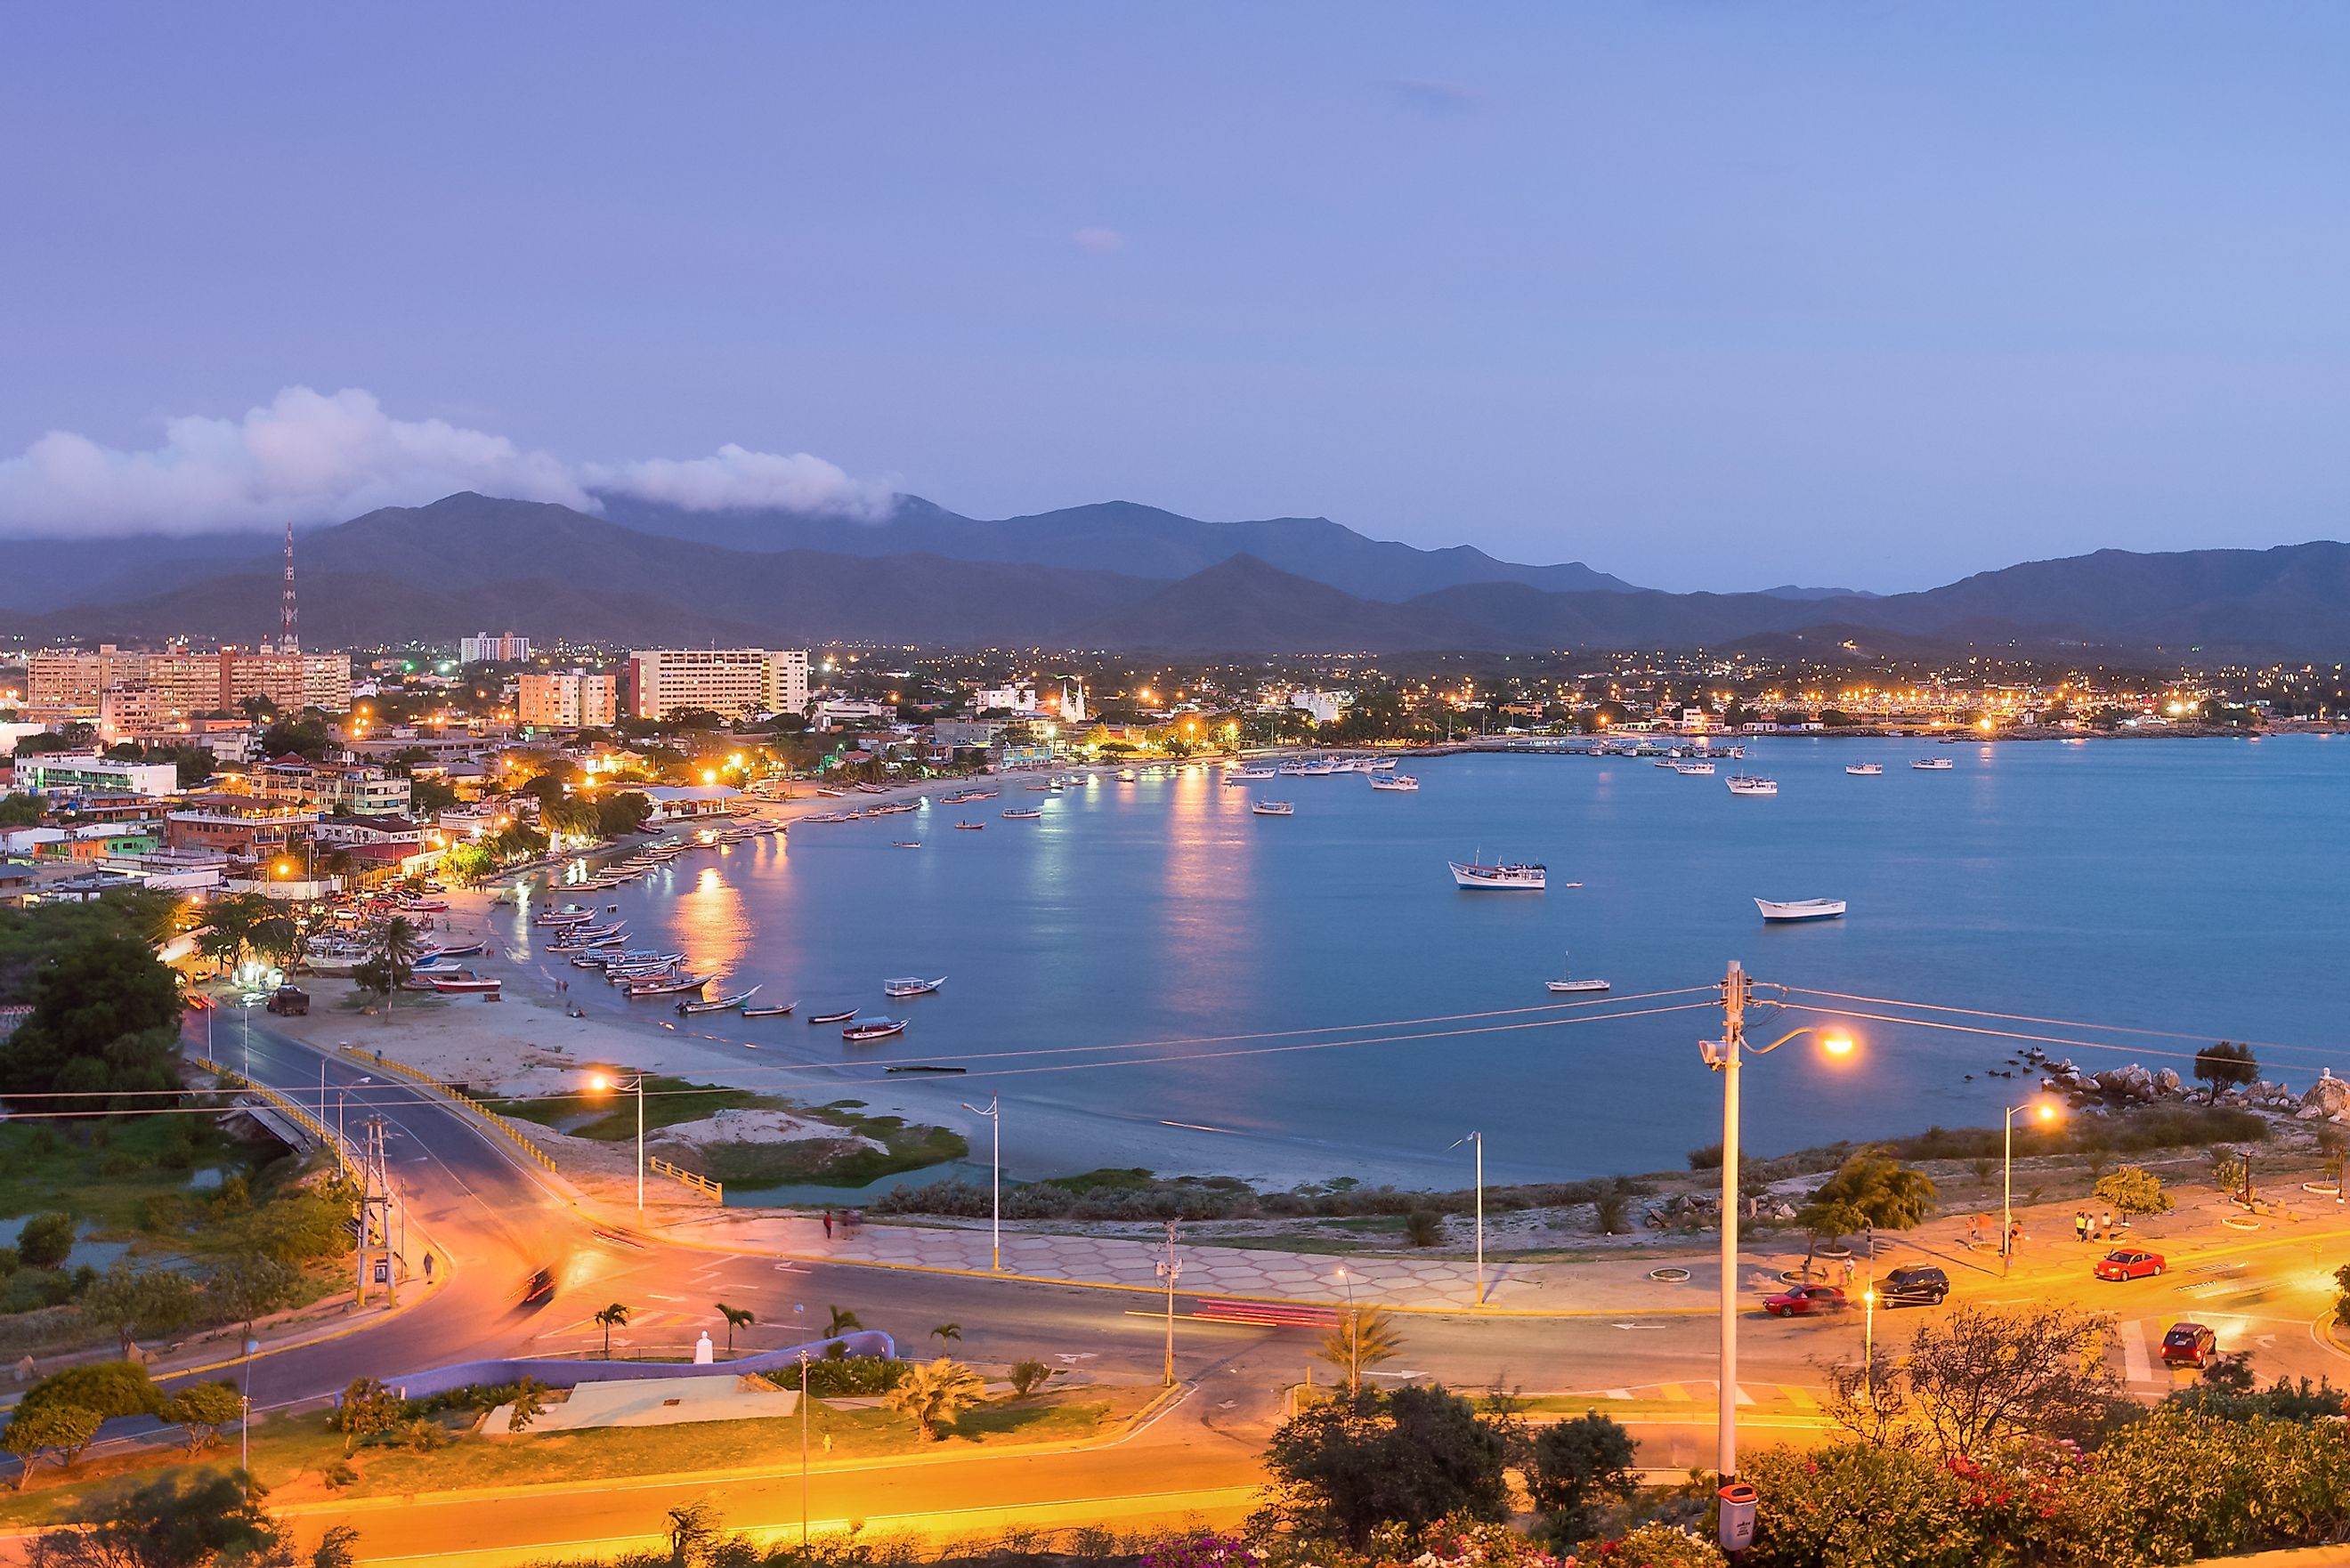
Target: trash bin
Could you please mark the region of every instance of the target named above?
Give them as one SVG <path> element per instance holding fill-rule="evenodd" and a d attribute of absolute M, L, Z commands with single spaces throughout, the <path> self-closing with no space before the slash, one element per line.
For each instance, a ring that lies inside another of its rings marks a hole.
<path fill-rule="evenodd" d="M 1734 1482 L 1720 1488 L 1718 1539 L 1722 1550 L 1732 1554 L 1743 1552 L 1752 1544 L 1758 1493 L 1751 1484 Z"/>

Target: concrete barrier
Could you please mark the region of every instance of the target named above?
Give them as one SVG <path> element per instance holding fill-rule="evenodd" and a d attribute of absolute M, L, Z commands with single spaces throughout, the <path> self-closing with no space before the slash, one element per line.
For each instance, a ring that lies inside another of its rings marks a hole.
<path fill-rule="evenodd" d="M 830 1347 L 838 1344 L 849 1355 L 895 1358 L 897 1352 L 892 1336 L 881 1331 L 858 1331 L 833 1338 L 705 1365 L 669 1362 L 623 1362 L 552 1358 L 513 1358 L 475 1361 L 423 1370 L 386 1380 L 387 1386 L 402 1398 L 420 1399 L 463 1387 L 513 1384 L 526 1376 L 550 1387 L 569 1388 L 584 1383 L 780 1372 L 796 1365 L 803 1350 L 814 1360 L 823 1359 Z"/>

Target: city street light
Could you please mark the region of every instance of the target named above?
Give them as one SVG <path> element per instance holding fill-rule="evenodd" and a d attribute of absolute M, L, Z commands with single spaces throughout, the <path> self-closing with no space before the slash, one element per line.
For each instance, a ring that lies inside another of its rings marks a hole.
<path fill-rule="evenodd" d="M 2012 1214 L 2012 1184 L 2013 1117 L 2021 1112 L 2031 1111 L 2043 1124 L 2053 1123 L 2058 1115 L 2054 1102 L 2043 1099 L 2007 1108 L 2004 1117 L 2004 1152 L 2002 1172 L 2002 1221 L 1999 1242 L 2004 1274 L 2012 1266 L 2013 1228 Z"/>
<path fill-rule="evenodd" d="M 637 1209 L 639 1223 L 643 1223 L 645 1169 L 644 1135 L 644 1097 L 646 1075 L 640 1072 L 632 1075 L 616 1077 L 598 1073 L 590 1076 L 589 1088 L 599 1093 L 614 1090 L 633 1090 L 636 1096 L 637 1110 L 636 1154 Z"/>
<path fill-rule="evenodd" d="M 1849 1056 L 1856 1045 L 1850 1035 L 1808 1025 L 1791 1031 L 1766 1045 L 1749 1048 L 1743 1038 L 1744 1010 L 1751 999 L 1751 982 L 1737 961 L 1731 961 L 1722 986 L 1724 1029 L 1722 1040 L 1700 1043 L 1700 1056 L 1709 1067 L 1723 1075 L 1722 1191 L 1721 1203 L 1720 1323 L 1717 1468 L 1725 1485 L 1736 1473 L 1737 1284 L 1738 1207 L 1741 1066 L 1745 1054 L 1762 1055 L 1804 1035 L 1818 1035 L 1822 1049 L 1833 1056 Z"/>
<path fill-rule="evenodd" d="M 1482 1140 L 1481 1132 L 1473 1131 L 1449 1147 L 1456 1148 L 1466 1143 L 1474 1143 L 1475 1149 L 1475 1304 L 1482 1306 L 1485 1302 L 1486 1281 L 1484 1270 L 1482 1202 Z"/>
<path fill-rule="evenodd" d="M 1164 1383 L 1169 1387 L 1174 1386 L 1174 1317 L 1173 1309 L 1176 1283 L 1183 1268 L 1175 1252 L 1180 1221 L 1170 1220 L 1167 1221 L 1166 1256 L 1155 1263 L 1155 1272 L 1166 1284 Z"/>
<path fill-rule="evenodd" d="M 1872 1278 L 1870 1284 L 1864 1292 L 1865 1319 L 1864 1376 L 1865 1385 L 1864 1405 L 1873 1410 L 1873 1321 L 1874 1306 L 1877 1297 Z"/>
<path fill-rule="evenodd" d="M 965 1102 L 962 1108 L 990 1119 L 993 1124 L 993 1186 L 992 1272 L 1001 1272 L 1001 1117 L 997 1096 L 992 1095 L 989 1106 L 983 1109 Z"/>

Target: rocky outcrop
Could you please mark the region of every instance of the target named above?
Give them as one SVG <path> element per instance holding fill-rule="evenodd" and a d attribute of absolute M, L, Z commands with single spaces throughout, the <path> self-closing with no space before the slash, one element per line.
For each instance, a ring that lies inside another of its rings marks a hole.
<path fill-rule="evenodd" d="M 2312 1120 L 2321 1118 L 2350 1122 L 2350 1081 L 2334 1077 L 2329 1067 L 2301 1098 L 2298 1119 Z"/>

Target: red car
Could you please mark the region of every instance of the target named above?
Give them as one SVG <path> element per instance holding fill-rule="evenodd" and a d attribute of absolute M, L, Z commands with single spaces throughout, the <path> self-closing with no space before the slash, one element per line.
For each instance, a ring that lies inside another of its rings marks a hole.
<path fill-rule="evenodd" d="M 2198 1368 L 2203 1367 L 2209 1358 L 2216 1353 L 2216 1334 L 2210 1327 L 2195 1322 L 2179 1322 L 2172 1325 L 2164 1336 L 2159 1348 L 2160 1356 L 2165 1365 L 2180 1364 Z"/>
<path fill-rule="evenodd" d="M 1842 1288 L 1831 1285 L 1799 1286 L 1766 1298 L 1764 1303 L 1765 1312 L 1773 1316 L 1791 1316 L 1841 1311 L 1851 1304 Z"/>
<path fill-rule="evenodd" d="M 2096 1262 L 2094 1272 L 2098 1279 L 2111 1281 L 2126 1281 L 2162 1274 L 2167 1269 L 2165 1259 L 2159 1254 L 2141 1250 L 2125 1249 L 2112 1251 Z"/>

